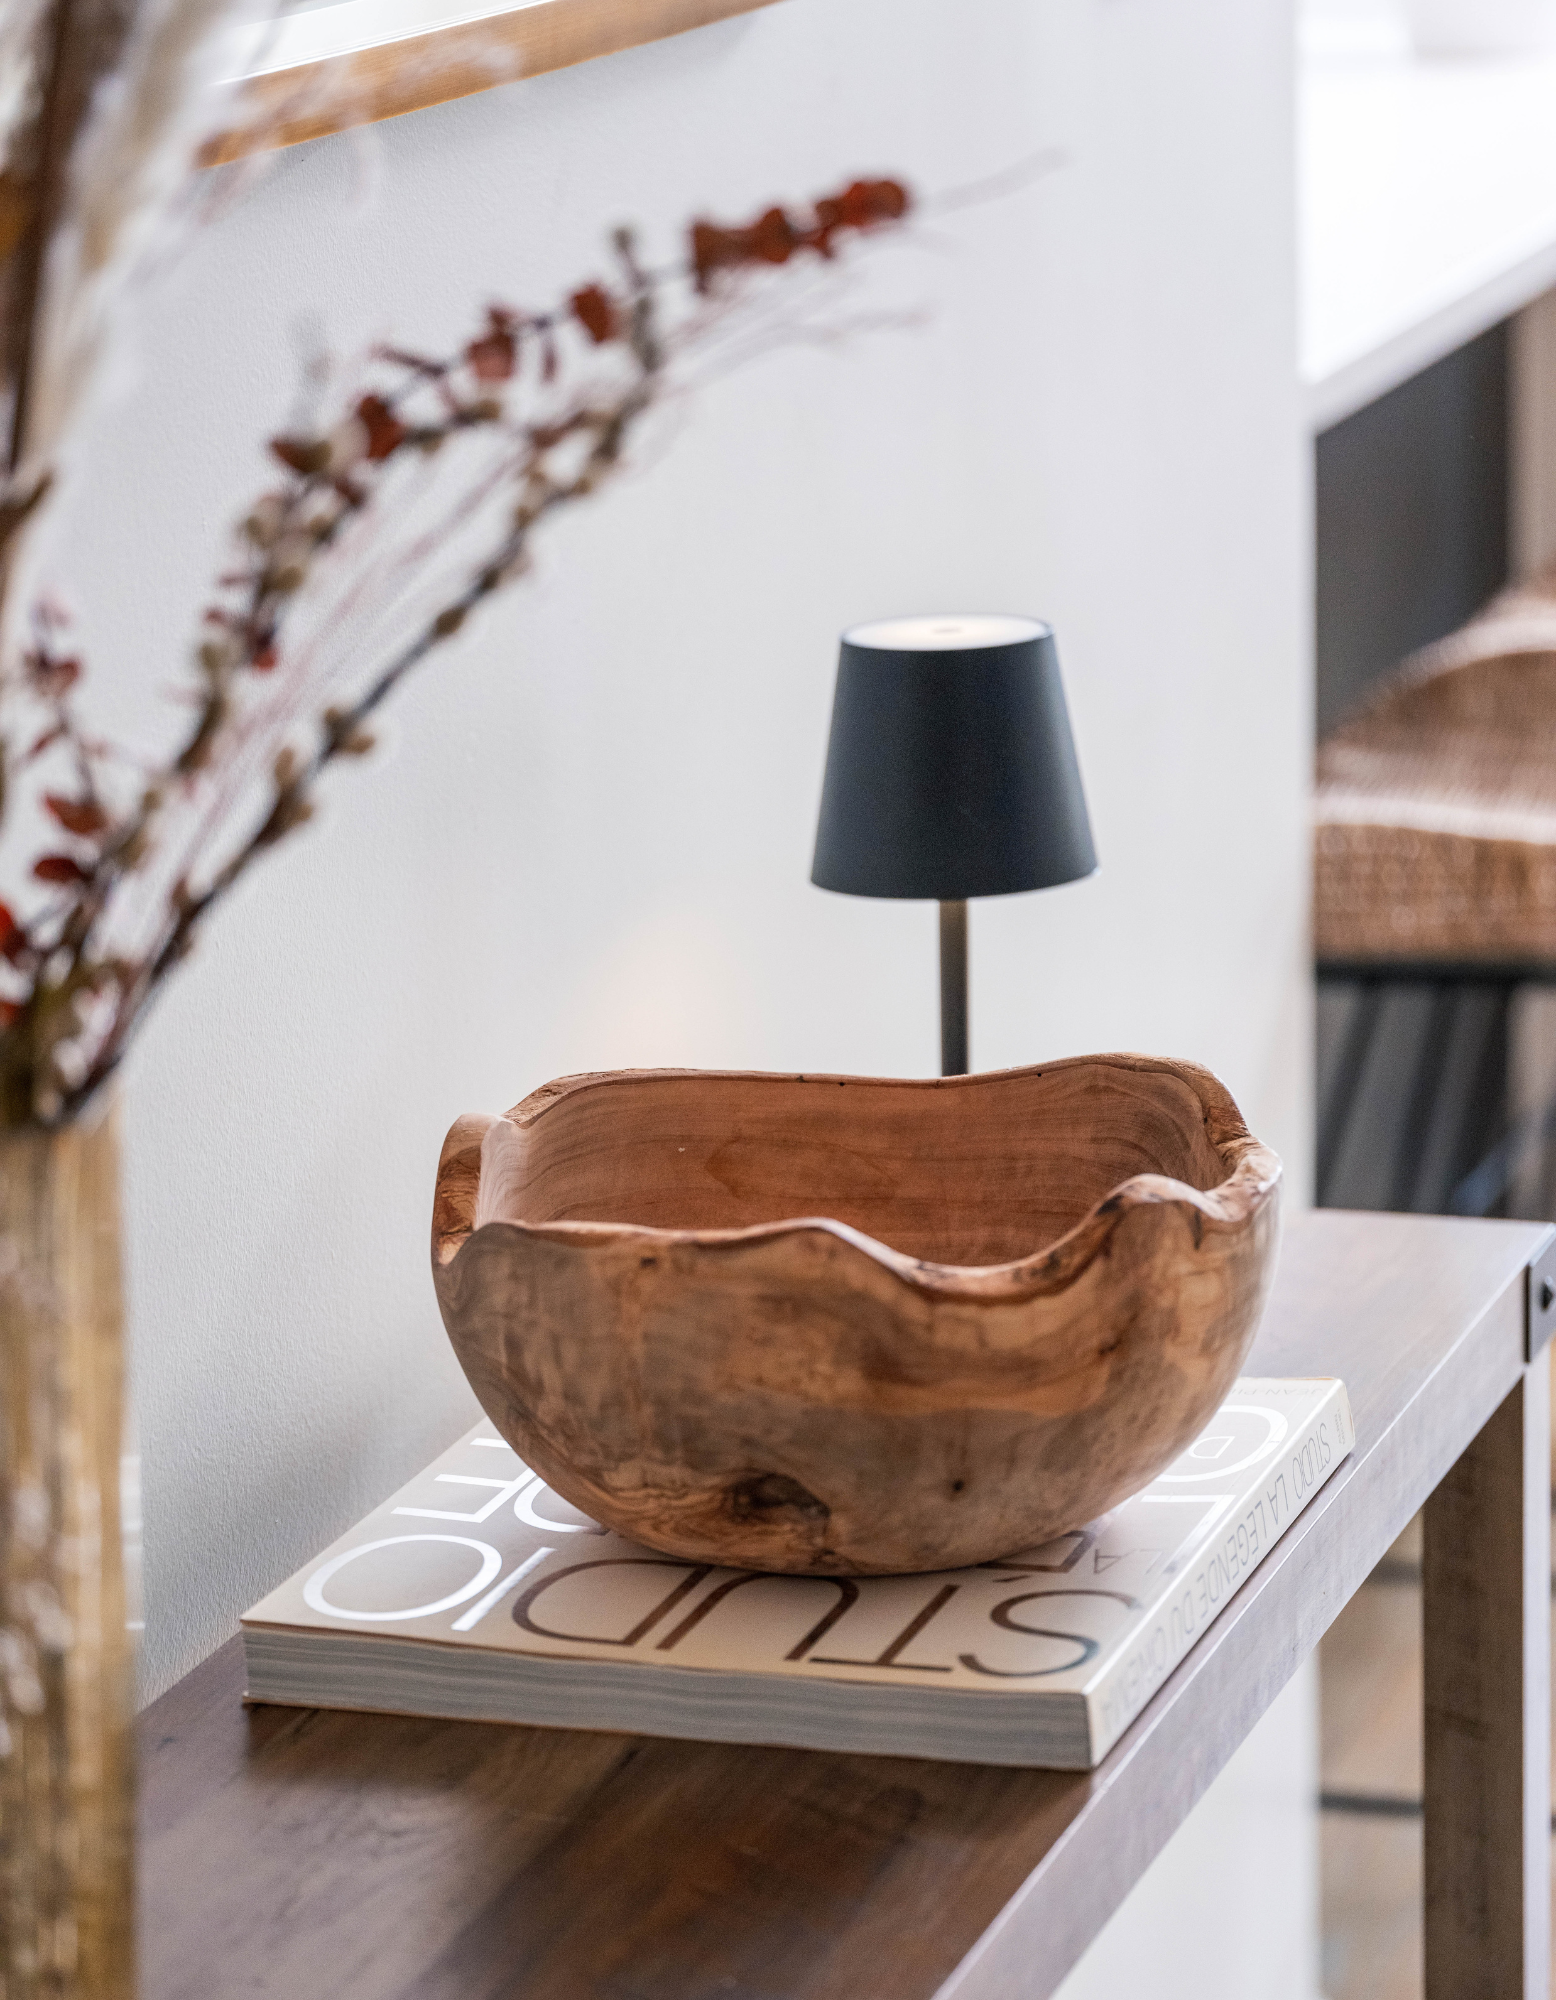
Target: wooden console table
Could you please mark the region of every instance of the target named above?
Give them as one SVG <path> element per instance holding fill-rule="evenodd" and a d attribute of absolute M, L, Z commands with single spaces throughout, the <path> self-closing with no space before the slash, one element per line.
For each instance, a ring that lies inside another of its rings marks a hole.
<path fill-rule="evenodd" d="M 1425 1505 L 1427 2000 L 1547 2000 L 1550 1954 L 1549 1326 L 1556 1318 L 1556 1234 L 1545 1225 L 1319 1212 L 1290 1224 L 1275 1293 L 1248 1372 L 1344 1375 L 1355 1413 L 1358 1447 L 1095 1773 L 1076 1775 L 239 1705 L 243 1671 L 235 1640 L 149 1709 L 142 1723 L 142 2000 L 271 1995 L 296 2000 L 848 2000 L 1042 2000 L 1054 1990 L 1398 1533 Z"/>

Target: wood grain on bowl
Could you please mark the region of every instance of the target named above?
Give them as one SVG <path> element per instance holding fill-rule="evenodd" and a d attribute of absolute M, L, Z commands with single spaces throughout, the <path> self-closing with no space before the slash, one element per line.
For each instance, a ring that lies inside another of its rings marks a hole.
<path fill-rule="evenodd" d="M 682 1071 L 622 1072 L 562 1079 L 500 1117 L 463 1116 L 450 1131 L 440 1163 L 433 1218 L 433 1271 L 446 1329 L 484 1409 L 525 1460 L 574 1505 L 640 1543 L 687 1559 L 757 1569 L 835 1574 L 936 1570 L 996 1559 L 1090 1520 L 1156 1476 L 1192 1439 L 1224 1397 L 1251 1343 L 1274 1270 L 1280 1166 L 1209 1071 L 1166 1059 L 1113 1055 L 934 1081 Z"/>

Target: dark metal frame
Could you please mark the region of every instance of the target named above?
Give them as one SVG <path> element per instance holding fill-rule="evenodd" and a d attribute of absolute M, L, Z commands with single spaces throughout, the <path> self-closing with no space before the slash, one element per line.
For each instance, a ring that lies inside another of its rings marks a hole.
<path fill-rule="evenodd" d="M 944 1077 L 967 1074 L 969 1067 L 968 992 L 968 906 L 965 900 L 939 902 L 940 1021 L 941 1025 L 941 1072 Z"/>

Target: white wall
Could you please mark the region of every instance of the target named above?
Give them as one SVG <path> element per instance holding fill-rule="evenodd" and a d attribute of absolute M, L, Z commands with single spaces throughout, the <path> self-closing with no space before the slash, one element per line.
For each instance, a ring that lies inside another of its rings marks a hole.
<path fill-rule="evenodd" d="M 502 603 L 399 704 L 396 753 L 333 784 L 329 822 L 287 849 L 212 930 L 138 1051 L 125 1086 L 136 1381 L 145 1457 L 148 1689 L 161 1688 L 232 1631 L 236 1614 L 460 1431 L 473 1407 L 441 1334 L 425 1262 L 431 1176 L 443 1130 L 460 1110 L 504 1107 L 554 1073 L 659 1061 L 926 1073 L 936 1061 L 932 910 L 829 898 L 806 883 L 838 629 L 864 617 L 942 607 L 1035 610 L 1057 624 L 1104 869 L 1092 883 L 974 909 L 974 1059 L 984 1067 L 1115 1046 L 1196 1056 L 1215 1067 L 1306 1189 L 1309 1149 L 1304 806 L 1309 742 L 1305 488 L 1294 362 L 1290 16 L 1282 0 L 789 0 L 754 17 L 391 123 L 364 149 L 337 139 L 297 150 L 198 240 L 143 314 L 139 390 L 98 424 L 67 524 L 74 592 L 100 680 L 119 709 L 171 679 L 229 519 L 266 476 L 256 447 L 291 403 L 299 326 L 313 320 L 344 350 L 375 334 L 447 342 L 494 293 L 541 301 L 591 269 L 601 228 L 629 214 L 663 231 L 699 207 L 734 218 L 774 194 L 815 191 L 856 170 L 899 170 L 924 191 L 964 183 L 1052 143 L 1069 164 L 1022 195 L 962 214 L 881 281 L 932 306 L 929 324 L 834 352 L 780 352 L 717 386 L 641 472 L 556 537 L 547 574 Z"/>

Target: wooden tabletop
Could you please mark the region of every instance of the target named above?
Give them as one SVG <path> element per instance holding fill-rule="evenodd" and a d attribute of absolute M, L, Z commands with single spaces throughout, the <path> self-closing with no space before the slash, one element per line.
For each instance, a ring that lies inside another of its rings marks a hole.
<path fill-rule="evenodd" d="M 1274 1295 L 1247 1372 L 1265 1375 L 1341 1374 L 1351 1391 L 1358 1447 L 1094 1773 L 1056 1773 L 241 1705 L 242 1659 L 235 1639 L 149 1709 L 142 1721 L 142 2000 L 275 1996 L 280 2000 L 784 2000 L 1046 2000 L 1338 1612 L 1522 1376 L 1527 1265 L 1551 1235 L 1547 1225 L 1318 1212 L 1290 1223 Z"/>

